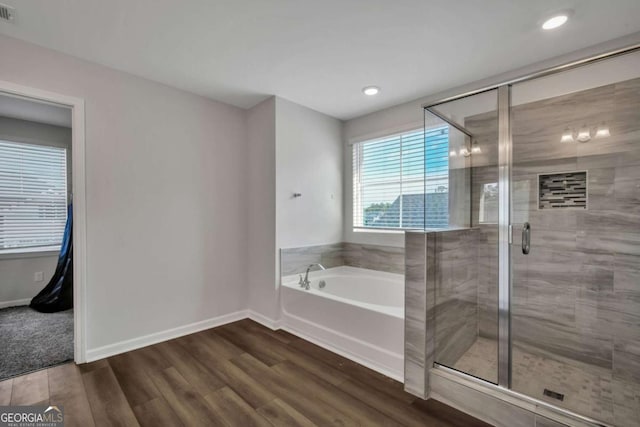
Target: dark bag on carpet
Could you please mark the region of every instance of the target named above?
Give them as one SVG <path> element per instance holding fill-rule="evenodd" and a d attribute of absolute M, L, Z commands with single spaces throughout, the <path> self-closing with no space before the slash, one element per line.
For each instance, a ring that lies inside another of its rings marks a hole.
<path fill-rule="evenodd" d="M 55 272 L 52 278 L 43 290 L 31 300 L 30 307 L 38 311 L 48 313 L 56 312 L 66 310 L 73 307 L 73 256 L 72 233 L 72 204 L 68 205 L 68 214 L 60 253 Z"/>

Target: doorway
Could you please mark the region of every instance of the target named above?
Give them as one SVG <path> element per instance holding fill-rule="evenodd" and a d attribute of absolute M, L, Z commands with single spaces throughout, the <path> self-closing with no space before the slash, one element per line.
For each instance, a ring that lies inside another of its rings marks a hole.
<path fill-rule="evenodd" d="M 85 361 L 84 317 L 85 247 L 84 105 L 83 100 L 0 81 L 0 329 L 2 333 L 2 355 L 0 363 L 0 380 L 72 360 L 79 364 Z"/>

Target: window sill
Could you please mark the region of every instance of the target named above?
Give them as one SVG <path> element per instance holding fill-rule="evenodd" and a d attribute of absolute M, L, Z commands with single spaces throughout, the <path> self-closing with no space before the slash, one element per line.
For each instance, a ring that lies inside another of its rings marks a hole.
<path fill-rule="evenodd" d="M 59 246 L 49 246 L 47 247 L 25 248 L 8 249 L 6 250 L 0 250 L 0 260 L 11 259 L 36 258 L 53 256 L 57 256 L 59 254 L 61 247 Z"/>
<path fill-rule="evenodd" d="M 415 231 L 417 230 L 409 229 L 393 229 L 371 228 L 353 228 L 353 232 L 356 233 L 361 233 L 384 234 L 403 234 L 407 231 Z"/>

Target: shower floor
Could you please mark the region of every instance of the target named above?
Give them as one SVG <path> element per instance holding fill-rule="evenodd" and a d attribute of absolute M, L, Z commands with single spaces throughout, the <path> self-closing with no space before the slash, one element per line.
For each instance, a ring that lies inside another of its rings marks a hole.
<path fill-rule="evenodd" d="M 512 357 L 512 380 L 513 390 L 586 416 L 621 427 L 637 427 L 640 423 L 640 384 L 612 377 L 611 371 L 600 367 L 567 360 L 554 356 L 553 358 L 531 353 L 518 347 L 514 347 Z M 496 381 L 497 375 L 497 341 L 484 338 L 479 338 L 457 362 L 453 368 L 487 380 Z M 564 400 L 560 401 L 543 394 L 545 388 L 564 395 Z"/>

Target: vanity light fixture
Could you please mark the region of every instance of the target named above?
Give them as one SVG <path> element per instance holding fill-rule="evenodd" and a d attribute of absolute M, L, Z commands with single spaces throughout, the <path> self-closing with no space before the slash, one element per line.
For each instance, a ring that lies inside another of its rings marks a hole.
<path fill-rule="evenodd" d="M 368 96 L 372 96 L 376 95 L 380 92 L 380 88 L 376 86 L 367 86 L 362 89 L 362 91 L 363 93 Z"/>
<path fill-rule="evenodd" d="M 608 126 L 603 121 L 599 126 L 595 127 L 590 127 L 583 125 L 580 129 L 576 131 L 570 128 L 566 128 L 561 137 L 560 142 L 563 143 L 568 143 L 577 141 L 584 143 L 589 141 L 595 138 L 596 139 L 605 138 L 610 136 L 610 131 Z"/>

